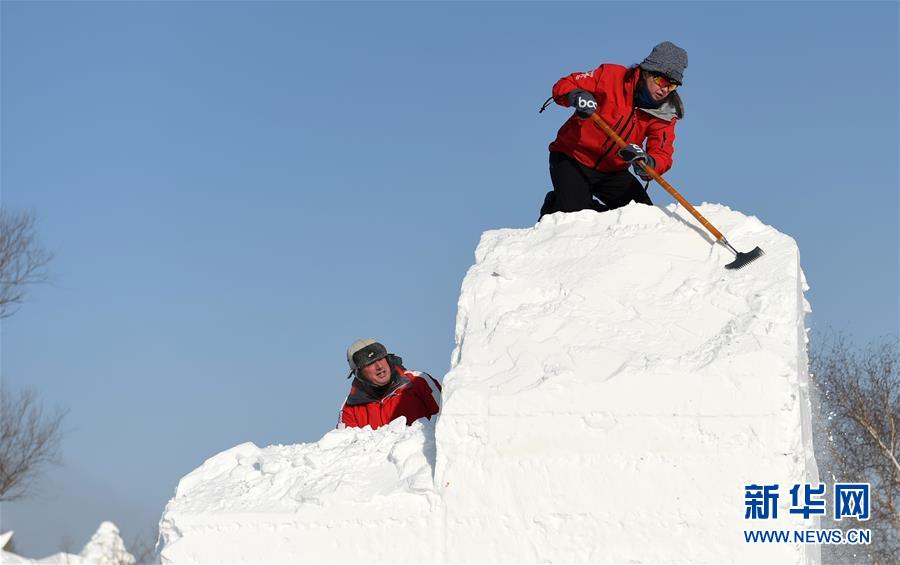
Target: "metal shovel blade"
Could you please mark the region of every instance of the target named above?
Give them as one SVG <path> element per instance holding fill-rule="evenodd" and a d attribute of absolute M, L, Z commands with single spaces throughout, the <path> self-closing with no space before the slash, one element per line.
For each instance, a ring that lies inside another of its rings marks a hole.
<path fill-rule="evenodd" d="M 758 246 L 749 252 L 736 252 L 736 257 L 734 261 L 725 265 L 725 269 L 734 270 L 741 269 L 764 254 L 764 251 Z"/>

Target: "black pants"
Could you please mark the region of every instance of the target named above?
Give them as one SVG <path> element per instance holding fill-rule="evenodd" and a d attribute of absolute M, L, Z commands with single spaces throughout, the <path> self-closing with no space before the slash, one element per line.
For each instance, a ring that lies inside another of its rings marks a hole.
<path fill-rule="evenodd" d="M 551 152 L 549 158 L 550 174 L 554 190 L 547 194 L 540 212 L 540 216 L 558 211 L 569 212 L 591 209 L 602 212 L 624 206 L 633 201 L 652 206 L 652 202 L 640 181 L 627 170 L 612 172 L 600 172 L 590 168 L 561 153 Z M 601 200 L 602 204 L 593 199 L 594 195 Z"/>

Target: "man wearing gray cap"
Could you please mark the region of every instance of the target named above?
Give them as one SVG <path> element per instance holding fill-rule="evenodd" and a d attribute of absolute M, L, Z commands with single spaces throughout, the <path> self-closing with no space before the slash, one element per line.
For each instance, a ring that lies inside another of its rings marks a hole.
<path fill-rule="evenodd" d="M 373 339 L 367 338 L 354 341 L 347 350 L 347 360 L 350 367 L 350 376 L 354 377 L 350 391 L 340 413 L 338 428 L 370 426 L 375 429 L 400 417 L 405 417 L 408 425 L 421 418 L 429 418 L 439 412 L 441 404 L 441 385 L 427 373 L 406 370 L 403 366 L 401 358 L 387 352 L 385 346 Z"/>
<path fill-rule="evenodd" d="M 645 188 L 627 169 L 633 164 L 634 173 L 644 181 L 651 179 L 636 161 L 641 160 L 663 175 L 673 164 L 675 123 L 684 116 L 684 105 L 676 89 L 682 84 L 684 71 L 687 66 L 687 51 L 666 40 L 656 46 L 641 63 L 627 67 L 604 63 L 592 71 L 573 73 L 557 81 L 542 111 L 554 100 L 560 106 L 575 108 L 575 112 L 561 127 L 556 138 L 550 145 L 550 172 L 553 188 L 546 196 L 540 214 L 586 210 L 606 211 L 634 202 L 652 205 Z M 627 149 L 617 150 L 616 143 L 595 124 L 590 116 L 595 112 L 630 145 Z"/>

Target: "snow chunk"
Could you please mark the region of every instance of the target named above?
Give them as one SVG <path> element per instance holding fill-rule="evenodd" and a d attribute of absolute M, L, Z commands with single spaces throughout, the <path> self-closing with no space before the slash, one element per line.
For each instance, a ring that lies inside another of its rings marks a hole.
<path fill-rule="evenodd" d="M 100 524 L 97 530 L 79 554 L 58 553 L 42 559 L 30 559 L 5 551 L 0 551 L 0 563 L 19 564 L 49 564 L 54 563 L 108 565 L 135 565 L 135 559 L 127 550 L 117 527 L 111 522 L 106 521 Z M 0 537 L 0 548 L 5 547 L 12 535 L 12 531 Z"/>
<path fill-rule="evenodd" d="M 102 523 L 80 554 L 85 563 L 93 563 L 99 565 L 131 565 L 135 563 L 134 557 L 128 552 L 116 526 L 112 523 L 107 521 Z"/>
<path fill-rule="evenodd" d="M 432 478 L 434 454 L 434 424 L 424 419 L 407 426 L 404 418 L 373 431 L 370 427 L 333 430 L 316 443 L 260 448 L 249 442 L 216 455 L 180 481 L 174 498 L 168 503 L 160 527 L 162 560 L 172 562 L 285 562 L 330 560 L 337 554 L 361 561 L 371 557 L 372 547 L 349 542 L 348 535 L 393 540 L 374 554 L 385 556 L 406 554 L 393 541 L 424 528 L 436 499 Z M 413 547 L 408 559 L 425 559 L 421 549 Z"/>

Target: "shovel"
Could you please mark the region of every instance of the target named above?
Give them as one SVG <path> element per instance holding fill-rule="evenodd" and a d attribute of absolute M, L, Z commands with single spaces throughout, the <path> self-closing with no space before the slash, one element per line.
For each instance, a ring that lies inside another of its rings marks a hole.
<path fill-rule="evenodd" d="M 738 252 L 727 240 L 721 232 L 717 229 L 704 217 L 649 165 L 640 159 L 638 163 L 650 177 L 654 179 L 697 219 L 715 238 L 717 242 L 729 249 L 736 257 L 734 261 L 725 265 L 725 269 L 740 269 L 765 254 L 758 246 L 748 252 Z M 627 143 L 594 112 L 590 118 L 621 148 L 627 147 Z"/>

